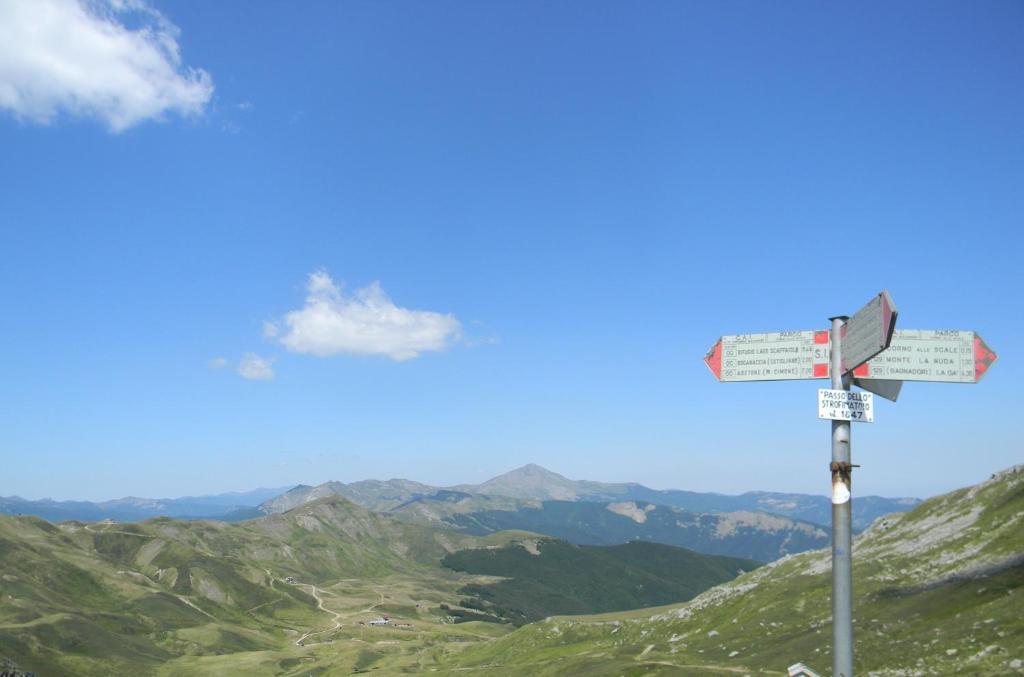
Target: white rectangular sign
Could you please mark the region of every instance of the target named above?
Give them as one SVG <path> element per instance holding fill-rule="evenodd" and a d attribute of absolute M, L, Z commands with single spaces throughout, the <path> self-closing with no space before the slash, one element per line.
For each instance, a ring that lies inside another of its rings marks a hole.
<path fill-rule="evenodd" d="M 845 420 L 861 422 L 873 422 L 873 393 L 826 389 L 818 389 L 818 419 Z"/>

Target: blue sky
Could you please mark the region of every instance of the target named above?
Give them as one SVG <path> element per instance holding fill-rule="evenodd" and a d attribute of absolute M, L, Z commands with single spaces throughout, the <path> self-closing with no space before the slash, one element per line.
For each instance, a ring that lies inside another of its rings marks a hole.
<path fill-rule="evenodd" d="M 898 403 L 879 403 L 875 423 L 854 428 L 855 493 L 924 496 L 974 482 L 1022 459 L 1018 425 L 1024 196 L 1024 6 L 1017 2 L 789 3 L 159 2 L 124 12 L 112 4 L 10 3 L 0 29 L 0 395 L 0 495 L 100 499 L 126 495 L 169 496 L 326 481 L 402 477 L 441 484 L 477 481 L 531 461 L 572 477 L 728 493 L 754 489 L 824 493 L 828 487 L 829 425 L 816 419 L 816 382 L 718 384 L 702 363 L 703 354 L 721 334 L 823 328 L 829 315 L 851 314 L 885 287 L 899 306 L 901 328 L 978 330 L 1001 358 L 980 385 L 907 384 Z"/>

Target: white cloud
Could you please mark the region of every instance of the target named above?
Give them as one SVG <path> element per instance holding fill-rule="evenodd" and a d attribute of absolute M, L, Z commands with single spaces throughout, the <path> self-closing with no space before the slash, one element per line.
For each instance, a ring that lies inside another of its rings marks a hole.
<path fill-rule="evenodd" d="M 212 80 L 206 71 L 182 66 L 177 38 L 179 29 L 142 0 L 1 0 L 0 5 L 0 109 L 8 109 L 17 117 L 40 123 L 50 122 L 60 113 L 101 119 L 116 133 L 147 119 L 159 119 L 169 110 L 184 115 L 200 115 L 213 94 Z"/>
<path fill-rule="evenodd" d="M 247 379 L 254 380 L 272 380 L 274 377 L 274 372 L 272 367 L 273 359 L 269 358 L 263 358 L 253 353 L 245 353 L 241 359 L 237 371 L 238 374 Z"/>
<path fill-rule="evenodd" d="M 227 360 L 222 357 L 216 357 L 208 360 L 208 368 L 215 370 L 222 369 L 227 366 Z"/>
<path fill-rule="evenodd" d="M 442 350 L 461 337 L 461 324 L 453 315 L 397 307 L 376 282 L 349 295 L 344 294 L 325 271 L 319 271 L 309 275 L 305 307 L 285 314 L 282 322 L 285 330 L 279 341 L 291 351 L 322 356 L 344 353 L 385 355 L 398 362 L 414 358 L 422 352 Z"/>
<path fill-rule="evenodd" d="M 272 321 L 264 321 L 262 331 L 264 338 L 274 338 L 278 335 L 280 330 L 278 324 Z"/>

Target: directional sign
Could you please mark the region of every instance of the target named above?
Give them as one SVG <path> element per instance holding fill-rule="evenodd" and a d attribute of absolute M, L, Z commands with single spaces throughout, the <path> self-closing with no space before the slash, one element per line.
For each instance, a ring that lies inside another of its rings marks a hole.
<path fill-rule="evenodd" d="M 889 348 L 854 370 L 855 384 L 882 397 L 895 401 L 901 381 L 923 381 L 973 383 L 978 382 L 998 357 L 977 333 L 969 331 L 894 330 Z M 705 362 L 716 378 L 723 382 L 829 378 L 830 342 L 828 331 L 800 331 L 722 336 L 705 356 Z"/>
<path fill-rule="evenodd" d="M 996 360 L 997 356 L 977 333 L 970 331 L 906 330 L 896 330 L 889 348 L 865 364 L 854 370 L 854 377 L 868 379 L 970 383 L 977 383 Z"/>
<path fill-rule="evenodd" d="M 888 347 L 892 338 L 897 316 L 897 311 L 888 292 L 883 291 L 844 324 L 840 331 L 842 372 L 845 374 L 864 363 Z"/>
<path fill-rule="evenodd" d="M 835 389 L 818 389 L 818 419 L 845 420 L 863 422 L 873 422 L 873 394 L 866 392 L 859 392 Z"/>
<path fill-rule="evenodd" d="M 715 377 L 722 382 L 783 380 L 820 378 L 828 375 L 829 335 L 828 331 L 797 331 L 722 336 L 705 356 L 705 362 Z"/>
<path fill-rule="evenodd" d="M 903 384 L 902 380 L 873 379 L 863 378 L 855 378 L 853 382 L 856 386 L 887 399 L 895 402 L 898 398 Z"/>

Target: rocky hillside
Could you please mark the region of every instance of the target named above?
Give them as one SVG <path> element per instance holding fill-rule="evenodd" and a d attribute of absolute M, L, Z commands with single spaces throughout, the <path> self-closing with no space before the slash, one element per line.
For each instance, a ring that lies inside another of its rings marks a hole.
<path fill-rule="evenodd" d="M 639 540 L 677 546 L 703 553 L 769 561 L 786 555 L 821 547 L 829 543 L 829 533 L 821 526 L 760 512 L 744 512 L 701 514 L 641 501 L 623 501 L 604 503 L 585 501 L 540 501 L 442 491 L 430 497 L 416 499 L 396 508 L 390 514 L 401 519 L 421 524 L 448 527 L 476 536 L 508 530 L 523 530 L 555 537 L 577 544 L 598 545 L 613 545 Z"/>
<path fill-rule="evenodd" d="M 854 560 L 856 672 L 875 675 L 1020 674 L 1024 668 L 1024 617 L 1021 613 L 1024 586 L 1024 465 L 995 474 L 988 482 L 928 500 L 910 512 L 882 519 L 855 540 Z M 800 660 L 824 674 L 831 668 L 830 555 L 827 549 L 784 558 L 704 593 L 687 604 L 655 610 L 590 617 L 550 618 L 460 656 L 450 666 L 470 669 L 487 664 L 490 674 L 614 674 L 642 670 L 645 674 L 714 671 L 784 674 L 787 666 Z"/>
<path fill-rule="evenodd" d="M 287 511 L 309 502 L 330 496 L 341 496 L 369 510 L 378 511 L 387 511 L 410 500 L 435 493 L 439 489 L 409 480 L 393 479 L 388 481 L 365 480 L 347 484 L 335 481 L 327 482 L 317 486 L 299 485 L 280 495 L 266 501 L 258 507 L 263 514 L 273 514 Z"/>

